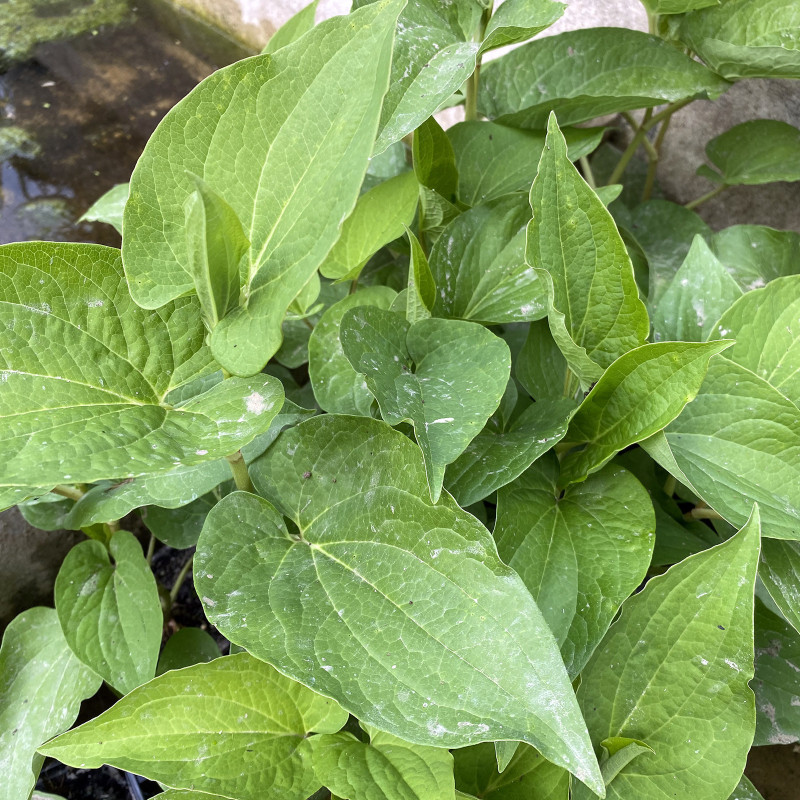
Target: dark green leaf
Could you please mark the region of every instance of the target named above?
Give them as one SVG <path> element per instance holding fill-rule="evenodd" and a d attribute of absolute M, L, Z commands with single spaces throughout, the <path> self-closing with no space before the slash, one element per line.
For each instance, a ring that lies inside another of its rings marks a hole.
<path fill-rule="evenodd" d="M 159 658 L 155 675 L 160 675 L 171 670 L 180 669 L 200 663 L 205 663 L 220 657 L 220 650 L 214 639 L 205 631 L 198 628 L 187 627 L 177 631 L 169 638 Z"/>
<path fill-rule="evenodd" d="M 794 542 L 771 539 L 765 539 L 762 544 L 761 559 L 759 575 L 768 593 L 786 619 L 800 633 L 800 544 Z"/>
<path fill-rule="evenodd" d="M 454 201 L 458 184 L 458 174 L 453 147 L 447 135 L 434 117 L 429 117 L 413 134 L 413 157 L 414 171 L 420 184 L 436 191 L 450 201 Z"/>

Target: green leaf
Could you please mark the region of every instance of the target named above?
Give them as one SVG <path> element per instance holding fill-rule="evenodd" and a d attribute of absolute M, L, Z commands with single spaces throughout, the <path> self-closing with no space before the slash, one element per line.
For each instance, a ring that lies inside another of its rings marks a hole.
<path fill-rule="evenodd" d="M 212 332 L 219 321 L 238 306 L 240 289 L 240 263 L 250 244 L 243 231 L 241 222 L 232 207 L 204 181 L 193 175 L 197 188 L 185 200 L 185 229 L 187 240 L 187 270 L 192 278 L 207 329 Z"/>
<path fill-rule="evenodd" d="M 685 261 L 660 299 L 653 316 L 654 341 L 665 340 L 702 342 L 707 339 L 715 324 L 725 310 L 742 295 L 742 291 L 737 284 L 700 235 L 696 235 Z"/>
<path fill-rule="evenodd" d="M 699 9 L 719 5 L 722 0 L 640 0 L 650 14 L 658 15 L 682 14 Z"/>
<path fill-rule="evenodd" d="M 765 539 L 762 544 L 761 559 L 759 575 L 768 593 L 786 619 L 796 629 L 800 633 L 800 544 L 794 542 L 771 539 Z"/>
<path fill-rule="evenodd" d="M 407 290 L 406 319 L 412 325 L 421 320 L 430 318 L 436 297 L 436 287 L 428 261 L 419 241 L 410 230 L 406 229 L 411 252 Z"/>
<path fill-rule="evenodd" d="M 641 32 L 622 28 L 589 28 L 542 38 L 518 48 L 482 68 L 479 108 L 487 117 L 513 127 L 540 128 L 545 126 L 550 112 L 556 111 L 561 125 L 571 125 L 607 114 L 693 98 L 715 99 L 729 87 L 727 82 L 665 41 Z"/>
<path fill-rule="evenodd" d="M 552 114 L 548 123 L 547 143 L 529 196 L 534 216 L 527 231 L 527 260 L 550 287 L 549 323 L 555 339 L 572 369 L 586 387 L 599 378 L 603 370 L 623 354 L 646 341 L 649 331 L 647 311 L 639 298 L 630 258 L 612 218 L 603 204 L 567 158 L 566 143 Z"/>
<path fill-rule="evenodd" d="M 349 309 L 359 306 L 368 305 L 387 310 L 397 295 L 395 291 L 385 286 L 371 286 L 347 296 L 332 306 L 323 314 L 311 335 L 309 342 L 309 375 L 316 401 L 323 410 L 332 413 L 349 414 L 369 416 L 374 399 L 366 384 L 364 377 L 355 370 L 345 356 L 340 339 L 340 330 L 342 318 Z"/>
<path fill-rule="evenodd" d="M 294 42 L 314 27 L 317 8 L 320 0 L 312 0 L 277 29 L 262 50 L 263 55 L 273 53 L 281 48 Z"/>
<path fill-rule="evenodd" d="M 330 791 L 344 800 L 446 800 L 454 797 L 453 757 L 447 749 L 415 745 L 375 729 L 367 728 L 370 738 L 370 743 L 362 742 L 348 732 L 315 738 L 312 757 L 314 770 L 319 781 Z"/>
<path fill-rule="evenodd" d="M 7 418 L 0 442 L 5 471 L 0 483 L 17 486 L 99 481 L 159 473 L 216 460 L 239 449 L 268 428 L 282 402 L 282 386 L 269 376 L 227 380 L 187 400 L 173 399 L 183 385 L 215 369 L 207 348 L 202 346 L 203 330 L 196 298 L 182 298 L 156 311 L 141 310 L 130 298 L 117 251 L 95 245 L 30 243 L 0 247 L 0 324 L 6 344 L 0 362 L 0 416 Z"/>
<path fill-rule="evenodd" d="M 128 199 L 130 187 L 129 183 L 122 183 L 114 186 L 97 200 L 77 221 L 97 221 L 110 224 L 121 234 L 124 207 Z"/>
<path fill-rule="evenodd" d="M 681 20 L 678 36 L 716 72 L 731 80 L 748 77 L 781 78 L 800 78 L 800 7 L 792 0 L 726 0 L 720 6 L 690 13 Z"/>
<path fill-rule="evenodd" d="M 319 788 L 308 759 L 308 732 L 332 733 L 340 729 L 348 717 L 337 704 L 280 675 L 274 669 L 244 652 L 165 674 L 136 689 L 98 717 L 48 743 L 39 751 L 72 766 L 95 768 L 106 763 L 179 789 L 194 789 L 206 795 L 216 793 L 241 800 L 283 800 L 287 797 L 307 797 Z"/>
<path fill-rule="evenodd" d="M 143 510 L 142 515 L 144 523 L 150 532 L 160 541 L 175 549 L 185 549 L 195 546 L 208 513 L 218 501 L 217 493 L 208 493 L 186 505 L 172 509 L 152 505 Z"/>
<path fill-rule="evenodd" d="M 430 117 L 414 132 L 412 145 L 414 172 L 420 185 L 434 190 L 452 203 L 455 199 L 458 183 L 458 174 L 453 147 L 448 136 L 434 117 Z"/>
<path fill-rule="evenodd" d="M 199 628 L 186 627 L 177 631 L 168 639 L 158 660 L 156 675 L 161 675 L 168 671 L 180 669 L 200 663 L 206 663 L 220 657 L 220 651 L 216 642 L 209 633 Z"/>
<path fill-rule="evenodd" d="M 527 337 L 514 363 L 514 374 L 528 393 L 538 401 L 549 398 L 561 398 L 564 393 L 569 370 L 564 356 L 552 336 L 547 320 L 541 320 L 530 324 Z"/>
<path fill-rule="evenodd" d="M 676 797 L 727 798 L 741 776 L 753 734 L 753 695 L 746 682 L 753 676 L 753 596 L 759 547 L 759 519 L 757 507 L 741 532 L 724 543 L 689 558 L 649 581 L 643 590 L 626 601 L 618 618 L 582 673 L 578 694 L 594 742 L 599 743 L 611 737 L 625 737 L 645 742 L 655 753 L 643 753 L 621 770 L 607 788 L 608 800 L 639 798 L 671 800 Z M 574 787 L 575 800 L 583 800 L 590 795 L 579 786 Z"/>
<path fill-rule="evenodd" d="M 603 375 L 572 418 L 565 440 L 571 443 L 587 443 L 584 449 L 568 453 L 562 463 L 562 484 L 580 480 L 606 463 L 617 452 L 656 433 L 673 421 L 696 396 L 703 382 L 711 357 L 731 346 L 730 340 L 707 343 L 667 342 L 648 344 L 627 353 L 615 362 Z"/>
<path fill-rule="evenodd" d="M 520 575 L 539 606 L 558 642 L 570 677 L 578 675 L 607 630 L 622 603 L 640 584 L 649 566 L 654 543 L 655 519 L 649 495 L 632 474 L 616 465 L 609 466 L 580 484 L 570 487 L 559 497 L 557 458 L 543 457 L 512 484 L 498 492 L 497 520 L 494 532 L 500 557 Z"/>
<path fill-rule="evenodd" d="M 0 649 L 0 769 L 3 779 L 0 795 L 5 800 L 27 798 L 34 786 L 41 762 L 36 756 L 36 749 L 45 741 L 66 729 L 75 721 L 82 701 L 95 694 L 103 681 L 78 660 L 67 644 L 53 609 L 35 607 L 20 614 L 6 628 Z"/>
<path fill-rule="evenodd" d="M 507 426 L 495 417 L 491 418 L 482 432 L 470 442 L 466 449 L 447 469 L 445 475 L 445 486 L 463 508 L 487 497 L 501 487 L 513 481 L 548 450 L 561 440 L 566 433 L 570 418 L 574 412 L 575 404 L 561 397 L 539 401 L 528 407 Z"/>
<path fill-rule="evenodd" d="M 473 28 L 477 26 L 481 12 L 479 4 L 473 0 L 461 0 L 457 3 L 442 3 L 437 0 L 411 0 L 399 17 L 392 59 L 391 75 L 381 114 L 380 126 L 374 152 L 378 154 L 422 125 L 474 72 L 479 43 L 470 41 Z M 353 5 L 364 5 L 364 0 Z"/>
<path fill-rule="evenodd" d="M 569 796 L 569 773 L 545 759 L 530 746 L 520 745 L 507 768 L 500 774 L 497 769 L 494 747 L 489 743 L 454 751 L 456 788 L 484 800 L 566 800 Z"/>
<path fill-rule="evenodd" d="M 484 53 L 495 48 L 526 41 L 555 23 L 564 13 L 567 5 L 551 0 L 506 0 L 494 12 L 487 25 L 480 51 Z"/>
<path fill-rule="evenodd" d="M 708 339 L 715 339 L 730 336 L 738 341 L 725 356 L 746 368 L 766 381 L 796 403 L 800 400 L 800 280 L 800 275 L 772 280 L 765 288 L 749 292 L 741 297 L 721 316 Z"/>
<path fill-rule="evenodd" d="M 56 494 L 49 493 L 42 496 L 18 503 L 18 509 L 26 521 L 31 525 L 41 530 L 54 531 L 68 529 L 70 524 L 69 515 L 76 502 Z"/>
<path fill-rule="evenodd" d="M 230 800 L 230 798 L 225 798 L 219 795 L 214 795 L 204 792 L 197 792 L 189 790 L 170 789 L 155 796 L 152 800 Z"/>
<path fill-rule="evenodd" d="M 758 598 L 755 605 L 755 676 L 751 684 L 756 700 L 756 730 L 753 745 L 791 744 L 800 740 L 800 698 L 798 694 L 797 675 L 800 662 L 800 636 L 794 628 L 767 608 Z"/>
<path fill-rule="evenodd" d="M 430 505 L 424 465 L 418 448 L 401 433 L 374 419 L 323 415 L 290 429 L 250 470 L 258 492 L 276 501 L 280 514 L 264 500 L 244 493 L 231 494 L 213 510 L 201 537 L 195 562 L 195 582 L 210 620 L 231 639 L 299 681 L 339 700 L 359 720 L 417 744 L 451 748 L 493 739 L 525 740 L 596 788 L 600 776 L 575 709 L 570 684 L 551 634 L 520 578 L 499 560 L 492 539 L 480 523 L 445 496 L 440 505 Z M 281 514 L 293 520 L 295 535 L 287 533 Z"/>
<path fill-rule="evenodd" d="M 281 345 L 281 324 L 289 305 L 313 275 L 337 239 L 341 222 L 353 209 L 368 162 L 383 96 L 387 88 L 394 24 L 404 0 L 381 0 L 353 14 L 323 22 L 297 41 L 271 55 L 255 56 L 215 72 L 169 112 L 147 144 L 134 172 L 124 222 L 124 263 L 135 301 L 144 307 L 155 308 L 193 289 L 185 237 L 183 203 L 196 187 L 187 173 L 197 174 L 236 211 L 250 244 L 246 262 L 245 304 L 226 316 L 215 329 L 210 342 L 217 360 L 235 375 L 256 374 Z"/>
<path fill-rule="evenodd" d="M 431 270 L 439 293 L 434 310 L 437 316 L 464 319 L 491 324 L 534 320 L 545 316 L 547 307 L 547 285 L 525 260 L 526 227 L 531 218 L 530 206 L 523 195 L 509 195 L 492 202 L 477 206 L 455 218 L 444 230 L 431 251 Z"/>
<path fill-rule="evenodd" d="M 747 777 L 743 775 L 738 785 L 734 791 L 727 800 L 765 800 L 753 785 Z"/>
<path fill-rule="evenodd" d="M 789 124 L 778 120 L 759 119 L 748 121 L 735 126 L 709 141 L 706 146 L 706 155 L 715 167 L 716 171 L 703 164 L 698 170 L 698 174 L 725 185 L 754 185 L 782 181 L 792 182 L 800 179 L 800 130 Z"/>
<path fill-rule="evenodd" d="M 749 290 L 760 288 L 775 278 L 797 273 L 800 262 L 800 234 L 794 231 L 783 231 L 755 225 L 739 225 L 726 228 L 713 234 L 709 241 L 711 248 L 742 289 Z"/>
<path fill-rule="evenodd" d="M 498 772 L 502 773 L 508 766 L 522 743 L 509 741 L 496 741 L 494 744 Z"/>
<path fill-rule="evenodd" d="M 521 130 L 493 123 L 474 121 L 459 122 L 446 130 L 453 147 L 458 171 L 458 198 L 471 207 L 489 201 L 515 191 L 528 191 L 536 175 L 536 171 L 545 143 L 545 132 Z M 593 151 L 602 139 L 604 128 L 564 128 L 562 132 L 567 140 L 569 158 L 573 161 Z"/>
<path fill-rule="evenodd" d="M 340 237 L 319 268 L 326 278 L 350 280 L 357 278 L 369 258 L 383 246 L 403 235 L 406 226 L 411 224 L 417 207 L 419 192 L 419 185 L 413 172 L 408 171 L 380 183 L 360 197 L 353 212 L 344 222 Z"/>
<path fill-rule="evenodd" d="M 372 307 L 362 306 L 346 312 L 341 323 L 341 338 L 344 352 L 354 369 L 364 374 L 368 387 L 377 400 L 384 420 L 393 426 L 407 420 L 413 424 L 417 441 L 423 452 L 432 500 L 436 503 L 440 494 L 446 466 L 456 460 L 483 427 L 500 402 L 509 377 L 511 355 L 505 342 L 482 326 L 469 322 L 431 318 L 410 325 L 398 315 Z"/>
<path fill-rule="evenodd" d="M 108 550 L 98 541 L 88 540 L 75 545 L 67 555 L 59 571 L 55 585 L 55 604 L 60 624 L 71 649 L 82 661 L 121 693 L 126 694 L 154 676 L 161 643 L 163 618 L 156 582 L 138 541 L 128 531 L 117 531 L 111 539 Z"/>

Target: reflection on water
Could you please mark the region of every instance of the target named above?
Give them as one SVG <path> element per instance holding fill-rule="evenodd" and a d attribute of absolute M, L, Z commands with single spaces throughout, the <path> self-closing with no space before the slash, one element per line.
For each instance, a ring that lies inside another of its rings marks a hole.
<path fill-rule="evenodd" d="M 133 6 L 123 25 L 96 28 L 74 39 L 37 44 L 27 60 L 11 65 L 0 77 L 0 243 L 37 239 L 98 242 L 118 246 L 120 237 L 107 224 L 76 222 L 94 200 L 117 183 L 127 181 L 145 142 L 165 112 L 214 69 L 247 54 L 244 50 L 199 28 L 191 19 L 159 6 Z"/>

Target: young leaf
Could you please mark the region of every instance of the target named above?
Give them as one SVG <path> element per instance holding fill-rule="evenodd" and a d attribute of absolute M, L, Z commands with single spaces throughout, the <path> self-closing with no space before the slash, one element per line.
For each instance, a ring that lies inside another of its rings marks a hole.
<path fill-rule="evenodd" d="M 794 182 L 800 179 L 800 130 L 790 124 L 777 120 L 759 119 L 745 122 L 735 126 L 709 141 L 706 146 L 706 154 L 718 172 L 704 165 L 697 170 L 698 174 L 723 185 L 754 185 L 780 181 Z"/>
<path fill-rule="evenodd" d="M 742 295 L 742 290 L 714 254 L 701 236 L 696 235 L 685 260 L 655 308 L 653 319 L 654 341 L 664 340 L 701 342 L 707 339 L 715 323 L 729 306 Z"/>
<path fill-rule="evenodd" d="M 332 279 L 353 280 L 358 277 L 366 262 L 383 246 L 403 235 L 406 226 L 411 224 L 416 210 L 419 196 L 419 185 L 413 172 L 408 171 L 376 185 L 360 197 L 353 212 L 344 222 L 340 237 L 321 265 L 320 270 L 324 276 Z"/>
<path fill-rule="evenodd" d="M 430 318 L 436 296 L 436 286 L 425 253 L 416 237 L 410 230 L 406 229 L 406 234 L 408 238 L 411 251 L 407 291 L 406 320 L 412 325 L 421 320 Z"/>
<path fill-rule="evenodd" d="M 270 54 L 295 41 L 314 27 L 317 8 L 320 0 L 312 0 L 308 4 L 286 21 L 271 37 L 262 51 L 263 54 Z"/>
<path fill-rule="evenodd" d="M 187 173 L 197 174 L 234 209 L 250 242 L 246 262 L 245 304 L 226 316 L 215 329 L 210 341 L 216 357 L 230 372 L 240 375 L 256 374 L 281 345 L 281 323 L 291 302 L 307 283 L 337 239 L 341 222 L 353 209 L 365 171 L 389 74 L 394 25 L 405 0 L 381 0 L 351 15 L 328 20 L 274 54 L 247 59 L 215 72 L 172 109 L 149 141 L 133 173 L 124 222 L 124 263 L 134 299 L 142 306 L 156 308 L 193 288 L 183 227 L 183 204 L 196 186 Z"/>
<path fill-rule="evenodd" d="M 768 593 L 786 619 L 796 630 L 800 633 L 800 543 L 770 539 L 765 539 L 762 544 L 761 559 L 759 575 Z"/>
<path fill-rule="evenodd" d="M 344 352 L 354 369 L 364 374 L 368 386 L 378 402 L 384 420 L 393 426 L 407 420 L 413 424 L 417 441 L 423 451 L 432 500 L 436 503 L 441 492 L 445 467 L 456 459 L 479 433 L 500 402 L 509 377 L 511 355 L 505 342 L 482 326 L 469 322 L 430 318 L 410 325 L 397 314 L 365 306 L 346 311 L 341 323 L 341 338 Z"/>
<path fill-rule="evenodd" d="M 154 676 L 162 638 L 163 616 L 155 579 L 136 538 L 128 531 L 117 531 L 111 539 L 108 550 L 99 541 L 89 540 L 75 545 L 67 555 L 59 571 L 55 585 L 55 604 L 60 624 L 71 649 L 82 661 L 122 694 L 126 694 Z"/>
<path fill-rule="evenodd" d="M 716 72 L 731 80 L 748 77 L 781 78 L 800 78 L 800 42 L 797 33 L 800 22 L 800 8 L 794 0 L 726 0 L 718 6 L 692 12 L 680 20 L 678 37 L 696 53 Z"/>
<path fill-rule="evenodd" d="M 652 435 L 667 426 L 697 395 L 707 371 L 711 357 L 732 345 L 729 340 L 707 343 L 667 342 L 648 344 L 627 353 L 609 367 L 573 416 L 565 440 L 571 443 L 587 443 L 584 449 L 568 453 L 562 462 L 562 485 L 583 479 L 606 463 L 617 452 Z"/>
<path fill-rule="evenodd" d="M 179 789 L 197 789 L 204 796 L 216 793 L 241 800 L 283 800 L 287 797 L 307 797 L 320 787 L 311 770 L 308 733 L 336 733 L 348 717 L 337 704 L 292 681 L 246 652 L 164 674 L 135 690 L 98 717 L 48 743 L 39 751 L 69 765 L 96 768 L 106 763 Z"/>
<path fill-rule="evenodd" d="M 168 671 L 180 669 L 200 663 L 206 663 L 220 657 L 220 651 L 218 645 L 208 632 L 199 628 L 186 627 L 177 631 L 168 639 L 158 660 L 156 675 L 161 675 Z"/>
<path fill-rule="evenodd" d="M 414 133 L 412 147 L 414 171 L 420 184 L 434 190 L 451 202 L 455 202 L 458 183 L 458 173 L 455 163 L 455 156 L 451 142 L 447 135 L 434 117 L 429 117 Z"/>
<path fill-rule="evenodd" d="M 623 354 L 646 341 L 649 331 L 647 311 L 639 298 L 630 258 L 612 218 L 605 207 L 568 159 L 565 140 L 558 127 L 555 116 L 551 114 L 548 124 L 547 141 L 530 194 L 533 217 L 527 232 L 527 261 L 536 268 L 540 278 L 550 286 L 549 322 L 554 337 L 572 369 L 586 387 L 599 378 L 603 370 Z"/>
<path fill-rule="evenodd" d="M 196 298 L 181 298 L 154 312 L 141 309 L 130 299 L 117 250 L 94 245 L 29 243 L 0 247 L 0 326 L 6 344 L 0 357 L 0 415 L 8 419 L 0 438 L 0 455 L 4 464 L 0 484 L 23 486 L 117 479 L 162 472 L 215 460 L 234 452 L 267 429 L 283 401 L 281 383 L 268 376 L 224 381 L 180 404 L 171 394 L 194 379 L 215 370 L 210 353 L 202 344 L 204 333 Z"/>
<path fill-rule="evenodd" d="M 193 176 L 197 187 L 185 201 L 185 229 L 187 240 L 187 270 L 192 278 L 206 327 L 211 332 L 223 317 L 238 306 L 240 287 L 240 263 L 250 244 L 242 229 L 241 222 L 229 204 L 199 177 Z"/>
<path fill-rule="evenodd" d="M 534 180 L 545 142 L 545 132 L 522 130 L 493 123 L 474 121 L 459 122 L 446 130 L 453 147 L 458 171 L 458 197 L 463 203 L 473 206 L 493 200 L 515 191 L 527 191 Z M 566 138 L 569 158 L 573 161 L 593 151 L 602 139 L 604 128 L 564 128 L 562 132 Z"/>
<path fill-rule="evenodd" d="M 121 234 L 124 207 L 128 199 L 130 185 L 126 183 L 116 185 L 102 196 L 80 217 L 77 221 L 97 221 L 110 224 Z"/>
<path fill-rule="evenodd" d="M 600 743 L 603 753 L 600 760 L 601 770 L 606 786 L 618 775 L 620 771 L 639 755 L 646 753 L 654 753 L 653 749 L 642 741 L 625 737 L 611 737 Z"/>
<path fill-rule="evenodd" d="M 797 676 L 800 659 L 800 636 L 794 628 L 767 608 L 760 600 L 756 598 L 755 611 L 755 676 L 751 685 L 756 699 L 756 730 L 753 746 L 781 744 L 789 744 L 800 741 L 800 711 L 797 696 Z"/>
<path fill-rule="evenodd" d="M 550 112 L 555 111 L 562 125 L 571 125 L 610 113 L 653 106 L 696 97 L 715 99 L 730 87 L 727 82 L 665 41 L 641 32 L 622 28 L 589 28 L 542 38 L 518 48 L 482 68 L 479 107 L 487 117 L 513 127 L 544 128 Z"/>
<path fill-rule="evenodd" d="M 519 746 L 509 764 L 502 772 L 498 772 L 494 748 L 490 743 L 454 750 L 456 787 L 460 790 L 483 800 L 567 800 L 569 796 L 569 776 L 566 771 L 545 759 L 531 747 L 524 745 Z"/>
<path fill-rule="evenodd" d="M 312 753 L 313 767 L 319 781 L 333 793 L 344 800 L 370 800 L 375 797 L 390 800 L 444 800 L 454 797 L 453 757 L 447 749 L 415 745 L 386 733 L 367 727 L 371 739 L 368 744 L 345 732 L 317 737 L 313 740 Z"/>
<path fill-rule="evenodd" d="M 573 678 L 578 675 L 607 630 L 622 603 L 640 584 L 649 566 L 654 543 L 655 519 L 649 495 L 632 474 L 616 466 L 610 466 L 578 485 L 569 487 L 559 498 L 557 458 L 543 457 L 512 484 L 501 489 L 498 494 L 497 518 L 494 535 L 501 558 L 520 575 L 539 606 L 558 642 L 569 674 Z"/>
<path fill-rule="evenodd" d="M 509 195 L 494 201 L 474 208 L 456 217 L 444 230 L 431 251 L 431 269 L 439 293 L 434 310 L 437 316 L 471 320 L 487 323 L 507 323 L 539 319 L 547 313 L 547 285 L 525 261 L 526 227 L 531 218 L 530 207 L 523 195 Z"/>
<path fill-rule="evenodd" d="M 598 769 L 575 710 L 571 687 L 550 631 L 518 576 L 498 559 L 492 539 L 478 521 L 446 497 L 436 507 L 430 503 L 424 465 L 418 448 L 404 435 L 373 419 L 324 415 L 289 430 L 250 470 L 258 491 L 277 502 L 281 515 L 265 500 L 239 492 L 226 497 L 209 516 L 195 559 L 195 581 L 210 619 L 231 639 L 317 691 L 336 698 L 362 721 L 417 744 L 451 748 L 496 738 L 526 741 L 600 791 Z M 297 533 L 288 534 L 281 513 L 293 520 Z"/>
<path fill-rule="evenodd" d="M 340 329 L 342 318 L 349 309 L 359 306 L 368 305 L 387 310 L 397 295 L 395 291 L 385 286 L 371 286 L 347 296 L 326 310 L 315 327 L 309 340 L 309 376 L 317 403 L 325 412 L 368 416 L 374 399 L 362 375 L 353 368 L 344 353 L 340 337 Z"/>
<path fill-rule="evenodd" d="M 445 475 L 445 486 L 463 508 L 487 497 L 498 489 L 514 480 L 542 455 L 560 441 L 566 433 L 569 421 L 576 407 L 572 401 L 559 397 L 537 402 L 527 408 L 512 422 L 506 426 L 494 417 L 490 419 L 483 431 L 474 438 L 457 460 L 448 466 Z"/>
<path fill-rule="evenodd" d="M 480 52 L 484 53 L 495 48 L 526 41 L 555 23 L 563 14 L 566 8 L 565 4 L 548 0 L 506 0 L 493 13 L 486 28 Z"/>
<path fill-rule="evenodd" d="M 754 731 L 754 699 L 746 682 L 753 677 L 753 596 L 759 547 L 759 516 L 755 507 L 750 519 L 737 535 L 720 545 L 686 559 L 663 575 L 651 579 L 643 590 L 626 601 L 620 615 L 582 673 L 578 694 L 594 741 L 598 744 L 612 736 L 641 740 L 655 752 L 640 754 L 607 785 L 608 800 L 639 798 L 665 800 L 680 797 L 727 798 L 741 776 Z M 579 785 L 574 788 L 575 800 L 585 800 L 591 796 Z"/>
<path fill-rule="evenodd" d="M 36 755 L 36 749 L 51 737 L 68 728 L 77 717 L 81 701 L 95 694 L 103 680 L 78 660 L 67 644 L 53 609 L 37 607 L 21 613 L 6 628 L 0 649 L 0 768 L 3 778 L 0 795 L 5 800 L 17 800 L 28 797 L 35 784 L 41 762 Z"/>
<path fill-rule="evenodd" d="M 640 0 L 651 15 L 659 15 L 682 14 L 699 9 L 719 5 L 722 0 Z"/>

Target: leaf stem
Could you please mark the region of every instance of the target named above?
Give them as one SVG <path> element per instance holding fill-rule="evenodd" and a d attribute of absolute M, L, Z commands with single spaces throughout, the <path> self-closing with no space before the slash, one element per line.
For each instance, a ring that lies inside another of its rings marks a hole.
<path fill-rule="evenodd" d="M 146 561 L 148 566 L 152 565 L 152 561 L 155 549 L 156 537 L 151 533 L 146 554 Z"/>
<path fill-rule="evenodd" d="M 480 71 L 481 67 L 481 55 L 479 54 L 476 59 L 476 64 L 475 69 L 466 81 L 465 120 L 476 120 L 478 116 L 477 107 Z M 478 42 L 482 42 L 485 35 L 486 28 L 492 15 L 493 5 L 493 1 L 483 12 L 481 18 L 477 36 Z"/>
<path fill-rule="evenodd" d="M 241 450 L 225 458 L 229 462 L 237 489 L 251 493 L 255 493 L 246 464 L 242 455 Z"/>
<path fill-rule="evenodd" d="M 708 507 L 696 507 L 685 515 L 687 519 L 692 520 L 708 519 L 713 520 L 722 520 L 725 518 L 713 509 Z"/>
<path fill-rule="evenodd" d="M 591 189 L 594 190 L 598 187 L 589 161 L 586 156 L 582 156 L 579 160 L 584 179 Z"/>
<path fill-rule="evenodd" d="M 727 185 L 723 184 L 690 202 L 686 203 L 684 207 L 691 210 L 711 199 L 715 197 L 727 188 Z"/>
<path fill-rule="evenodd" d="M 645 202 L 651 198 L 656 179 L 657 169 L 660 158 L 661 148 L 672 118 L 671 115 L 664 119 L 659 129 L 655 140 L 653 144 L 653 155 L 650 160 L 648 171 L 643 191 L 642 202 Z"/>
<path fill-rule="evenodd" d="M 664 484 L 664 491 L 667 496 L 671 498 L 674 494 L 677 487 L 677 480 L 673 475 L 669 475 L 666 480 Z"/>
<path fill-rule="evenodd" d="M 192 567 L 194 554 L 191 554 L 188 558 L 177 576 L 169 594 L 171 604 L 175 602 L 180 589 Z"/>
<path fill-rule="evenodd" d="M 51 492 L 72 500 L 77 501 L 83 497 L 85 493 L 78 488 L 66 485 L 57 485 L 51 489 Z"/>
<path fill-rule="evenodd" d="M 303 317 L 303 321 L 308 328 L 312 331 L 314 330 L 314 326 L 310 321 L 308 317 Z"/>

